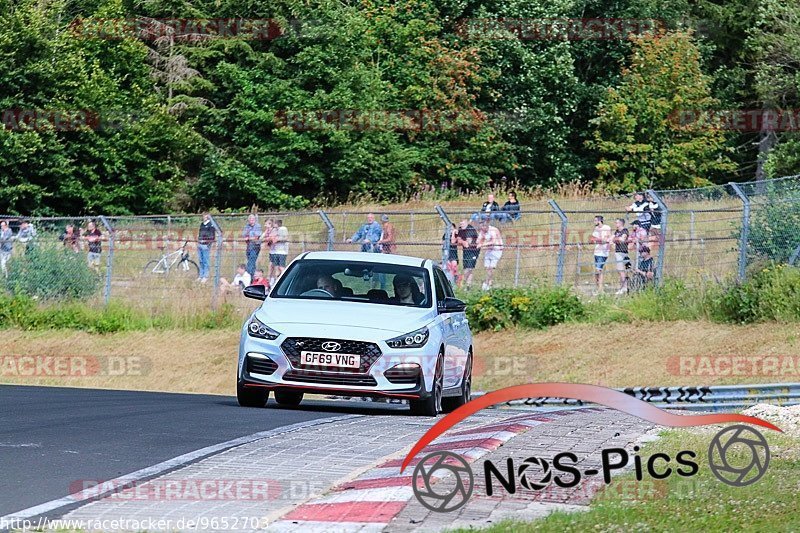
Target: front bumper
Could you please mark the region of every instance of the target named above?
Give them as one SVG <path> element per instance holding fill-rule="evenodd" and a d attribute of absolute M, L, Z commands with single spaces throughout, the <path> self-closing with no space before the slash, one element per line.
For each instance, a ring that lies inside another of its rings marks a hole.
<path fill-rule="evenodd" d="M 240 347 L 238 375 L 239 385 L 246 388 L 264 388 L 270 390 L 288 389 L 318 394 L 357 396 L 388 397 L 406 399 L 423 399 L 429 397 L 438 353 L 430 354 L 432 344 L 430 340 L 424 348 L 413 350 L 390 349 L 383 341 L 361 339 L 343 342 L 369 344 L 374 347 L 362 354 L 362 367 L 353 370 L 327 369 L 304 366 L 299 362 L 299 353 L 294 349 L 293 338 L 282 335 L 273 341 L 254 338 L 243 332 Z M 414 375 L 409 372 L 408 367 L 416 368 Z M 320 341 L 341 339 L 315 338 Z M 398 370 L 398 365 L 404 365 L 402 371 Z"/>

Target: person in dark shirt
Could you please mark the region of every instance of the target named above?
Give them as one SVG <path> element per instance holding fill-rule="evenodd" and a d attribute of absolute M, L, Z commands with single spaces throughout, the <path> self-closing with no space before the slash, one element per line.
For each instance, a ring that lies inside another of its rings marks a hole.
<path fill-rule="evenodd" d="M 620 276 L 620 289 L 616 292 L 617 296 L 628 292 L 628 277 L 627 272 L 632 267 L 628 253 L 628 239 L 629 235 L 628 230 L 625 226 L 625 220 L 621 218 L 615 219 L 615 230 L 611 241 L 615 248 L 615 256 L 616 268 Z"/>
<path fill-rule="evenodd" d="M 79 251 L 79 237 L 77 232 L 72 224 L 68 224 L 65 228 L 64 233 L 58 238 L 62 242 L 65 248 L 69 249 L 76 253 L 80 252 Z"/>
<path fill-rule="evenodd" d="M 484 202 L 481 208 L 481 220 L 486 220 L 496 217 L 496 212 L 500 211 L 500 206 L 495 200 L 495 195 L 491 193 L 487 195 L 487 201 Z"/>
<path fill-rule="evenodd" d="M 520 216 L 520 205 L 515 191 L 510 191 L 508 194 L 508 199 L 502 207 L 503 215 L 501 221 L 506 222 L 519 220 Z"/>
<path fill-rule="evenodd" d="M 206 283 L 209 275 L 210 255 L 210 249 L 216 238 L 216 229 L 211 220 L 210 214 L 206 212 L 203 215 L 203 219 L 198 232 L 198 241 L 199 275 L 197 282 Z"/>
<path fill-rule="evenodd" d="M 96 226 L 94 222 L 90 221 L 87 225 L 87 230 L 83 235 L 84 240 L 88 243 L 88 248 L 87 261 L 89 266 L 95 270 L 99 270 L 100 266 L 101 248 L 101 244 L 102 234 Z"/>
<path fill-rule="evenodd" d="M 456 239 L 457 239 L 458 245 L 462 247 L 463 271 L 461 280 L 466 282 L 467 288 L 472 286 L 473 271 L 476 265 L 480 250 L 477 245 L 477 242 L 479 234 L 475 227 L 470 224 L 467 220 L 462 220 L 459 226 Z"/>
<path fill-rule="evenodd" d="M 443 237 L 445 248 L 447 252 L 447 257 L 446 272 L 452 283 L 458 284 L 459 280 L 458 269 L 458 229 L 455 223 L 452 223 L 450 231 Z"/>
<path fill-rule="evenodd" d="M 637 267 L 634 271 L 635 288 L 644 288 L 653 281 L 655 273 L 654 266 L 654 261 L 651 255 L 651 249 L 647 246 L 641 246 L 639 249 L 639 259 Z"/>

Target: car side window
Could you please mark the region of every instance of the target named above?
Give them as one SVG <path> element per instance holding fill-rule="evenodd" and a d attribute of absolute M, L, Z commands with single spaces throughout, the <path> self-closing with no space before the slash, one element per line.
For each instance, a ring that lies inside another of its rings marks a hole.
<path fill-rule="evenodd" d="M 434 269 L 434 285 L 436 296 L 437 302 L 442 302 L 445 296 L 445 290 L 441 280 L 440 273 L 437 269 Z"/>
<path fill-rule="evenodd" d="M 444 292 L 446 297 L 455 297 L 455 295 L 451 284 L 447 277 L 442 270 L 438 269 L 437 268 L 437 272 L 442 282 L 444 288 Z"/>

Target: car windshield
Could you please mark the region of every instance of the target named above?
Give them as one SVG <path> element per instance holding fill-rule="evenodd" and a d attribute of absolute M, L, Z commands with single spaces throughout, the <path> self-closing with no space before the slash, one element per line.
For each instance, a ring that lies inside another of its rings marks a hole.
<path fill-rule="evenodd" d="M 335 260 L 303 260 L 294 263 L 280 279 L 270 296 L 272 298 L 283 298 L 325 300 L 333 299 L 347 301 L 417 307 L 431 307 L 432 303 L 430 283 L 427 270 L 420 267 Z"/>

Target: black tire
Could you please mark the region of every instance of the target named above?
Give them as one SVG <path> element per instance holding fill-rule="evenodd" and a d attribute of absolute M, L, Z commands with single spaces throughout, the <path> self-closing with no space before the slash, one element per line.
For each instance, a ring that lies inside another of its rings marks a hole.
<path fill-rule="evenodd" d="M 432 390 L 427 398 L 423 400 L 413 400 L 409 401 L 410 409 L 413 415 L 426 416 L 436 417 L 442 410 L 443 376 L 443 353 L 440 352 L 437 360 Z"/>
<path fill-rule="evenodd" d="M 274 394 L 276 402 L 280 405 L 289 406 L 296 406 L 300 404 L 304 396 L 303 392 L 294 391 L 290 390 L 276 390 Z"/>
<path fill-rule="evenodd" d="M 150 260 L 145 266 L 141 272 L 145 275 L 154 275 L 163 276 L 165 273 L 159 273 L 153 272 L 154 268 L 160 263 L 160 260 Z"/>
<path fill-rule="evenodd" d="M 237 384 L 237 401 L 240 406 L 245 407 L 264 408 L 269 398 L 269 390 L 257 387 L 247 388 L 243 387 L 241 384 Z"/>
<path fill-rule="evenodd" d="M 176 263 L 176 264 L 170 271 L 170 273 L 174 273 L 179 276 L 194 280 L 199 276 L 199 267 L 195 261 L 188 259 L 185 261 Z"/>
<path fill-rule="evenodd" d="M 472 353 L 470 351 L 467 361 L 464 372 L 460 395 L 457 397 L 451 397 L 443 398 L 442 401 L 443 412 L 448 413 L 467 403 L 471 400 L 472 361 L 473 359 Z"/>

